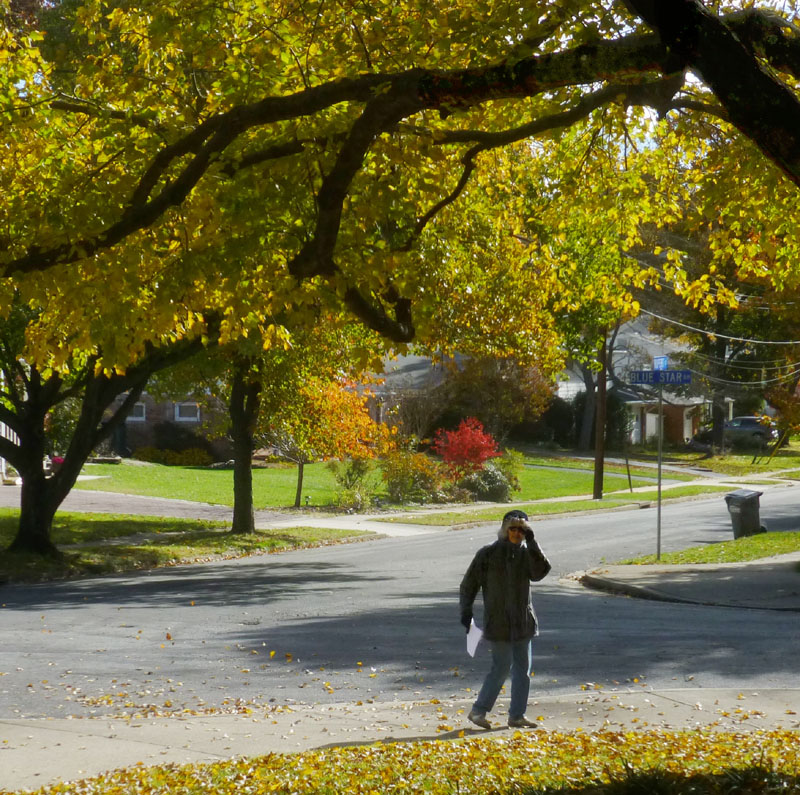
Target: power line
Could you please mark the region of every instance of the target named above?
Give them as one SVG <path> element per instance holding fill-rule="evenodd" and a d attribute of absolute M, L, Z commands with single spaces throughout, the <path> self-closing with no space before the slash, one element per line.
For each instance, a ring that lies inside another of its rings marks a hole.
<path fill-rule="evenodd" d="M 749 303 L 749 299 L 763 298 L 761 296 L 744 294 L 731 290 L 731 291 L 745 308 L 752 311 L 769 311 L 775 308 L 767 304 L 754 305 Z M 640 288 L 646 290 L 656 292 L 660 292 L 656 287 L 672 292 L 676 291 L 675 284 L 660 276 L 656 283 L 649 283 Z M 719 297 L 720 289 L 708 287 L 707 292 Z M 783 302 L 783 306 L 794 305 L 795 302 Z"/>
<path fill-rule="evenodd" d="M 706 373 L 688 368 L 692 373 L 709 381 L 716 383 L 741 387 L 754 386 L 763 386 L 767 384 L 780 382 L 788 380 L 796 375 L 800 374 L 800 368 L 796 368 L 795 370 L 780 377 L 765 379 L 760 379 L 756 381 L 737 381 L 711 376 Z"/>
<path fill-rule="evenodd" d="M 672 355 L 677 358 L 684 357 L 695 357 L 722 366 L 733 369 L 750 369 L 759 370 L 764 369 L 773 370 L 782 369 L 786 367 L 800 367 L 800 362 L 787 362 L 786 358 L 766 359 L 747 359 L 747 364 L 738 364 L 735 360 L 727 361 L 723 358 L 704 354 L 685 345 L 676 347 Z M 652 335 L 646 335 L 637 331 L 629 334 L 628 338 L 637 337 L 646 345 L 658 344 Z"/>
<path fill-rule="evenodd" d="M 762 360 L 750 360 L 745 364 L 740 364 L 733 361 L 727 361 L 723 358 L 711 356 L 695 351 L 685 354 L 681 354 L 706 361 L 726 368 L 740 370 L 782 370 L 786 368 L 796 367 L 800 367 L 800 361 L 796 362 L 788 362 L 784 359 Z"/>
<path fill-rule="evenodd" d="M 785 340 L 781 341 L 765 340 L 759 340 L 748 338 L 738 337 L 710 331 L 691 326 L 682 322 L 667 318 L 640 308 L 640 312 L 660 320 L 710 337 L 714 337 L 758 345 L 800 345 L 800 340 Z"/>

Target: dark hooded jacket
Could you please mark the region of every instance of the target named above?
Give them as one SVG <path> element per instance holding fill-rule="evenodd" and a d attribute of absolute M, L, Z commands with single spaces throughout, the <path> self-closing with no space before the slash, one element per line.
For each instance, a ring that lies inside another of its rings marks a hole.
<path fill-rule="evenodd" d="M 513 641 L 529 639 L 538 633 L 537 622 L 530 599 L 530 581 L 541 581 L 551 569 L 551 565 L 534 539 L 529 536 L 525 543 L 516 545 L 502 537 L 492 544 L 481 548 L 476 554 L 461 583 L 460 590 L 460 605 L 462 621 L 468 623 L 472 616 L 473 604 L 479 590 L 483 592 L 483 634 L 486 639 L 492 641 Z"/>

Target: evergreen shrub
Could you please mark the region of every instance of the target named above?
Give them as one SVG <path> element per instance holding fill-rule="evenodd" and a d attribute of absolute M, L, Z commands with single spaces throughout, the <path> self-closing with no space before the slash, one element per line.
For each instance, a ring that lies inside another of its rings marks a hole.
<path fill-rule="evenodd" d="M 471 493 L 476 500 L 496 502 L 506 502 L 510 501 L 512 486 L 505 474 L 494 464 L 486 464 L 483 469 L 473 472 L 463 478 L 458 485 Z"/>

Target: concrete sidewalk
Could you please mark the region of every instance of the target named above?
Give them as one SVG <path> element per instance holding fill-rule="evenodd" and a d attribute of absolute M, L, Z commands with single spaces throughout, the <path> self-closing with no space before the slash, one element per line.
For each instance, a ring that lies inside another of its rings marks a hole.
<path fill-rule="evenodd" d="M 617 565 L 605 566 L 589 572 L 578 573 L 571 576 L 587 587 L 638 598 L 726 607 L 778 610 L 800 612 L 800 552 L 741 563 L 674 565 Z"/>
<path fill-rule="evenodd" d="M 489 717 L 494 727 L 487 732 L 476 728 L 466 720 L 469 701 L 435 700 L 430 701 L 316 705 L 299 704 L 252 711 L 248 714 L 203 716 L 191 715 L 162 718 L 105 718 L 0 720 L 0 786 L 8 791 L 37 788 L 60 781 L 72 781 L 135 765 L 211 763 L 238 756 L 254 757 L 272 752 L 292 752 L 342 745 L 451 739 L 476 736 L 501 737 L 513 732 L 504 725 L 507 702 L 503 699 Z M 755 731 L 770 728 L 800 729 L 800 689 L 747 692 L 693 688 L 656 691 L 644 687 L 601 690 L 587 684 L 584 691 L 568 696 L 532 698 L 527 715 L 546 731 L 710 728 L 735 731 Z"/>

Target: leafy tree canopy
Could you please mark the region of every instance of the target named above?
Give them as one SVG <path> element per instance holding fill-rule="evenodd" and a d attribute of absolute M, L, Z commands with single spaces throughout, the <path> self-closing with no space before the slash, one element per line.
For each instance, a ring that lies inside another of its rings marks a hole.
<path fill-rule="evenodd" d="M 637 140 L 642 157 L 657 146 L 677 160 L 688 136 L 705 136 L 696 120 L 715 120 L 736 142 L 737 160 L 723 153 L 719 168 L 728 173 L 740 162 L 742 180 L 769 184 L 789 196 L 800 179 L 800 44 L 795 27 L 766 0 L 741 11 L 739 3 L 651 0 L 606 3 L 578 0 L 522 5 L 503 0 L 342 3 L 244 1 L 233 6 L 176 0 L 125 5 L 72 0 L 23 22 L 6 7 L 0 39 L 0 133 L 5 148 L 0 173 L 4 202 L 0 210 L 0 306 L 17 288 L 25 299 L 59 307 L 33 351 L 52 353 L 55 343 L 101 347 L 106 366 L 124 366 L 143 337 L 202 334 L 210 312 L 219 317 L 222 343 L 258 325 L 267 330 L 288 310 L 300 318 L 323 302 L 348 309 L 373 329 L 398 343 L 418 337 L 435 342 L 455 327 L 477 348 L 497 329 L 500 343 L 524 349 L 554 337 L 552 310 L 545 301 L 560 279 L 544 259 L 533 268 L 519 237 L 528 231 L 519 211 L 521 172 L 535 177 L 541 194 L 568 195 L 554 178 L 559 130 L 588 130 L 590 149 L 603 137 L 623 145 Z M 642 202 L 638 215 L 625 218 L 632 245 L 639 218 L 662 214 L 673 198 L 659 189 L 666 202 Z M 630 175 L 613 196 L 645 195 Z M 606 213 L 610 194 L 597 192 L 592 219 Z M 656 142 L 653 111 L 669 122 Z M 781 223 L 765 208 L 764 222 L 773 232 Z"/>

